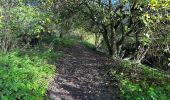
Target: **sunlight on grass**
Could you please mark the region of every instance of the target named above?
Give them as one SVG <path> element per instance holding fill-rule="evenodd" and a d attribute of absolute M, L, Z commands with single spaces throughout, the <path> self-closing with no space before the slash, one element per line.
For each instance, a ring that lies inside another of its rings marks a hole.
<path fill-rule="evenodd" d="M 49 82 L 52 78 L 55 72 L 55 66 L 47 63 L 44 59 L 39 56 L 32 56 L 26 55 L 18 56 L 21 55 L 17 52 L 10 52 L 12 53 L 3 54 L 5 53 L 0 53 L 0 96 L 1 100 L 12 100 L 16 99 L 33 100 L 42 100 L 44 96 Z M 46 53 L 47 59 L 50 53 Z M 44 58 L 45 57 L 43 53 L 42 52 Z"/>

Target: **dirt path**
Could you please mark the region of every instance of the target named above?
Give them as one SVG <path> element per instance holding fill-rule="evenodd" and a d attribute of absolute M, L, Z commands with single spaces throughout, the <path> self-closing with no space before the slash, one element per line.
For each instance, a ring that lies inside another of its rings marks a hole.
<path fill-rule="evenodd" d="M 50 83 L 47 94 L 50 99 L 51 100 L 118 100 L 118 93 L 117 82 L 107 74 L 109 67 L 112 63 L 112 61 L 105 56 L 94 51 L 84 47 L 84 46 L 78 44 L 74 47 L 65 49 L 65 54 L 64 58 L 59 60 L 58 64 L 57 69 L 58 67 L 58 72 L 53 82 Z M 114 83 L 115 84 L 110 84 L 110 83 Z"/>

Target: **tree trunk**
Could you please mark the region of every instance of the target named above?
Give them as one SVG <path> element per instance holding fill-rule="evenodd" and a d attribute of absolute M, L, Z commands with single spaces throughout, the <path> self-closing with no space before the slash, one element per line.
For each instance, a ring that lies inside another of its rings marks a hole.
<path fill-rule="evenodd" d="M 113 50 L 110 44 L 108 37 L 108 33 L 107 28 L 103 26 L 103 33 L 102 31 L 103 38 L 105 42 L 110 56 L 114 55 L 113 54 Z"/>
<path fill-rule="evenodd" d="M 137 51 L 139 46 L 140 45 L 139 40 L 138 32 L 136 32 L 135 35 L 135 42 L 136 40 L 135 47 Z"/>
<path fill-rule="evenodd" d="M 109 10 L 110 16 L 109 14 L 110 18 L 110 35 L 111 33 L 110 38 L 110 46 L 112 47 L 109 47 L 113 50 L 111 50 L 112 52 L 110 56 L 111 56 L 116 53 L 116 45 L 115 40 L 116 42 L 115 37 L 114 27 L 113 23 L 114 25 L 111 12 L 112 10 L 112 0 L 109 0 Z"/>

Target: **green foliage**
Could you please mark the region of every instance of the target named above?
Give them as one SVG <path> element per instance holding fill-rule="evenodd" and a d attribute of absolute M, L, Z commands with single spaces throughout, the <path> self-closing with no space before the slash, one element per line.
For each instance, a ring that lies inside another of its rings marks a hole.
<path fill-rule="evenodd" d="M 72 38 L 65 37 L 63 38 L 55 38 L 54 43 L 56 45 L 60 45 L 68 47 L 71 47 L 75 45 L 76 41 L 76 40 Z"/>
<path fill-rule="evenodd" d="M 125 80 L 121 80 L 121 89 L 122 97 L 123 99 L 134 100 L 168 100 L 170 99 L 169 95 L 170 96 L 169 94 L 170 90 L 170 84 L 168 84 L 164 86 L 150 85 L 144 81 L 140 81 L 140 84 L 139 82 L 137 83 L 131 81 L 127 79 L 123 79 Z"/>
<path fill-rule="evenodd" d="M 0 96 L 1 100 L 13 100 L 17 99 L 28 100 L 42 100 L 45 94 L 46 90 L 48 84 L 50 79 L 53 77 L 54 73 L 54 66 L 47 63 L 44 59 L 39 56 L 34 55 L 32 56 L 26 55 L 22 55 L 17 52 L 13 52 L 5 54 L 1 52 L 0 55 Z M 42 54 L 43 57 L 47 58 L 51 56 L 52 54 L 49 53 L 49 51 L 47 52 Z"/>
<path fill-rule="evenodd" d="M 117 71 L 114 71 L 113 69 L 112 74 L 116 77 L 117 77 L 120 83 L 119 85 L 122 99 L 129 100 L 169 100 L 170 98 L 170 85 L 169 81 L 170 77 L 170 73 L 169 73 L 159 70 L 154 69 L 147 66 L 141 65 L 137 65 L 132 63 L 128 61 L 121 61 L 121 64 L 118 64 L 119 68 L 117 68 Z"/>
<path fill-rule="evenodd" d="M 0 40 L 1 38 L 0 45 L 0 49 L 2 49 L 4 51 L 10 51 L 6 49 L 12 49 L 15 47 L 20 46 L 17 44 L 26 44 L 30 42 L 32 38 L 36 38 L 35 37 L 40 39 L 44 36 L 41 34 L 46 33 L 52 33 L 55 27 L 54 23 L 52 21 L 52 13 L 44 9 L 42 10 L 38 5 L 42 3 L 42 0 L 31 1 L 19 0 L 11 1 L 7 1 L 1 0 L 0 3 L 1 7 L 0 8 Z M 47 3 L 46 6 L 51 4 Z M 4 43 L 6 45 L 1 45 Z M 50 30 L 49 28 L 50 26 Z"/>
<path fill-rule="evenodd" d="M 95 45 L 92 44 L 86 41 L 81 41 L 80 43 L 88 48 L 96 50 L 94 49 L 96 49 Z"/>

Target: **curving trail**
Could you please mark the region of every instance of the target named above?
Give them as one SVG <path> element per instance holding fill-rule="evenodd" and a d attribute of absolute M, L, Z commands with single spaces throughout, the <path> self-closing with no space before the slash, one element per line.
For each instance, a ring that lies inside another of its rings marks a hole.
<path fill-rule="evenodd" d="M 115 79 L 108 74 L 109 70 L 108 70 L 110 65 L 114 62 L 104 55 L 89 49 L 79 44 L 78 44 L 74 46 L 74 47 L 61 49 L 65 52 L 64 58 L 60 59 L 57 66 L 58 71 L 56 76 L 53 81 L 49 84 L 49 87 L 47 93 L 49 99 L 52 100 L 118 100 L 119 98 L 118 93 L 119 89 L 118 88 L 116 79 Z"/>

